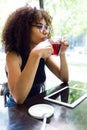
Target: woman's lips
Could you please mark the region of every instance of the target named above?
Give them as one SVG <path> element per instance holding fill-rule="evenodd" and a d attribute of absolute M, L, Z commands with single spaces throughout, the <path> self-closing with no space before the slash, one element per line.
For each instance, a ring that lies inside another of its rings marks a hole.
<path fill-rule="evenodd" d="M 44 41 L 47 40 L 47 37 L 43 37 L 45 38 L 41 38 L 43 42 Z"/>

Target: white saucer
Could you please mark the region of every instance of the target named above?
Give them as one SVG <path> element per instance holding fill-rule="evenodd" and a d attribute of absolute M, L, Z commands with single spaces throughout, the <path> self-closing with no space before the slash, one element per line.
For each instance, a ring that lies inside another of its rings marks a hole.
<path fill-rule="evenodd" d="M 47 118 L 52 116 L 54 113 L 54 109 L 51 105 L 45 104 L 37 104 L 32 106 L 28 109 L 28 113 L 33 117 L 39 119 L 43 119 L 44 118 L 44 114 L 47 114 Z"/>

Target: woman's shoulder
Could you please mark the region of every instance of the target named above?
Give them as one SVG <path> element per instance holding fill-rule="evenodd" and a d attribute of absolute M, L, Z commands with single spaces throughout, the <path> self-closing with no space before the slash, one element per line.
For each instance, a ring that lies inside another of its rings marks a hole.
<path fill-rule="evenodd" d="M 21 58 L 21 56 L 15 52 L 9 52 L 6 54 L 6 58 L 18 58 L 16 59 Z"/>
<path fill-rule="evenodd" d="M 6 55 L 6 62 L 18 62 L 20 65 L 20 67 L 22 63 L 22 59 L 20 55 L 15 52 L 8 52 Z"/>

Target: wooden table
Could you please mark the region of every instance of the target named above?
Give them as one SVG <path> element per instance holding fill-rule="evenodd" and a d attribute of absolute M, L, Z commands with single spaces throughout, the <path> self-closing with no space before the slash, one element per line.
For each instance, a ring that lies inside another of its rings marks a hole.
<path fill-rule="evenodd" d="M 36 119 L 32 117 L 28 114 L 28 108 L 33 105 L 36 104 L 41 103 L 45 103 L 49 104 L 53 106 L 55 111 L 53 116 L 49 119 L 46 126 L 46 130 L 86 130 L 87 128 L 87 100 L 85 100 L 76 107 L 73 109 L 72 109 L 49 102 L 43 99 L 44 95 L 45 97 L 46 92 L 44 92 L 32 98 L 26 106 L 22 105 L 18 105 L 14 107 L 6 108 L 1 109 L 0 112 L 0 130 L 40 130 L 42 125 L 42 120 Z"/>

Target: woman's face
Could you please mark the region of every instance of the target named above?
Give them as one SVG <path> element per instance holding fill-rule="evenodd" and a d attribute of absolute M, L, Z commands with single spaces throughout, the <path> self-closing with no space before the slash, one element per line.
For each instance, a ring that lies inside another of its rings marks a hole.
<path fill-rule="evenodd" d="M 49 32 L 49 28 L 46 24 L 46 22 L 43 18 L 40 22 L 37 23 L 39 24 L 33 24 L 32 27 L 30 37 L 31 39 L 30 40 L 31 42 L 30 43 L 33 47 L 39 43 L 47 39 L 48 34 Z"/>

